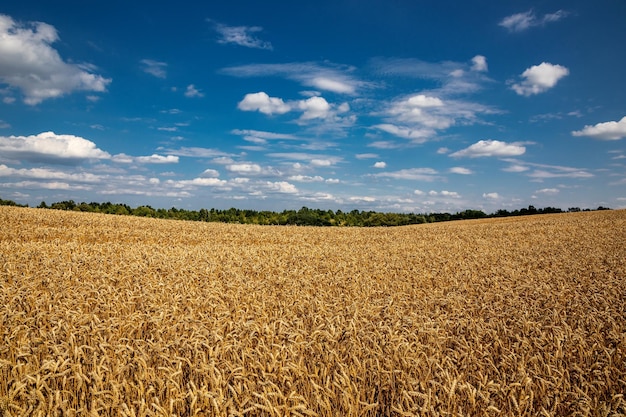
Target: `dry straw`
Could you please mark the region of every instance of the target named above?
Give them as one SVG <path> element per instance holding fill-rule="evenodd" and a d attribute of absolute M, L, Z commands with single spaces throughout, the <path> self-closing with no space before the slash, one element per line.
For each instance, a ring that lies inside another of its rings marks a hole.
<path fill-rule="evenodd" d="M 615 416 L 626 414 L 626 211 L 549 215 L 376 229 L 272 227 L 197 223 L 18 208 L 0 207 L 0 416 L 555 416 L 572 415 Z"/>

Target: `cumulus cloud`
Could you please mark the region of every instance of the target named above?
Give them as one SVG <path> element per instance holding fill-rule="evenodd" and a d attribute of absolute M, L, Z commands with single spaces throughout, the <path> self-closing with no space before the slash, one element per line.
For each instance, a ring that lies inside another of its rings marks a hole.
<path fill-rule="evenodd" d="M 394 100 L 387 104 L 381 113 L 385 118 L 385 123 L 375 125 L 374 128 L 387 132 L 404 139 L 408 139 L 413 143 L 423 143 L 438 132 L 457 124 L 470 125 L 477 122 L 479 113 L 490 114 L 498 111 L 481 104 L 452 99 L 446 99 L 430 94 L 418 94 Z"/>
<path fill-rule="evenodd" d="M 65 62 L 51 45 L 60 39 L 54 26 L 42 22 L 18 23 L 8 16 L 0 15 L 0 81 L 22 92 L 24 103 L 31 105 L 36 105 L 47 99 L 60 97 L 77 91 L 104 92 L 111 80 L 94 73 L 95 67 L 89 64 L 77 64 Z"/>
<path fill-rule="evenodd" d="M 294 185 L 286 181 L 282 181 L 274 182 L 269 181 L 265 183 L 265 188 L 271 191 L 279 193 L 292 194 L 298 193 L 298 189 Z"/>
<path fill-rule="evenodd" d="M 200 176 L 200 177 L 205 178 L 215 178 L 219 177 L 219 173 L 217 170 L 211 169 L 206 169 Z"/>
<path fill-rule="evenodd" d="M 204 97 L 204 93 L 197 89 L 194 84 L 189 84 L 191 85 L 188 85 L 184 94 L 185 96 L 190 98 L 197 97 L 199 98 Z"/>
<path fill-rule="evenodd" d="M 207 21 L 213 23 L 215 29 L 220 36 L 217 41 L 218 43 L 225 44 L 233 44 L 249 48 L 268 50 L 272 50 L 273 48 L 271 43 L 257 38 L 254 34 L 261 32 L 264 28 L 257 26 L 230 26 L 207 19 Z"/>
<path fill-rule="evenodd" d="M 149 156 L 140 156 L 135 158 L 136 161 L 140 163 L 158 164 L 162 164 L 179 163 L 179 157 L 172 155 L 163 156 L 163 155 L 154 154 Z"/>
<path fill-rule="evenodd" d="M 618 140 L 626 137 L 626 116 L 619 121 L 612 121 L 600 123 L 593 125 L 587 125 L 581 130 L 572 132 L 572 136 L 585 136 L 600 140 Z"/>
<path fill-rule="evenodd" d="M 569 70 L 565 67 L 560 65 L 555 65 L 544 62 L 538 65 L 532 66 L 524 71 L 520 76 L 524 79 L 519 83 L 513 83 L 512 88 L 518 95 L 529 96 L 542 93 L 554 87 L 558 81 L 569 74 Z"/>
<path fill-rule="evenodd" d="M 528 10 L 530 11 L 518 13 L 505 17 L 499 22 L 499 26 L 502 26 L 510 32 L 522 32 L 532 27 L 538 26 L 542 26 L 548 23 L 559 21 L 568 15 L 568 12 L 561 10 L 538 17 L 533 10 Z"/>
<path fill-rule="evenodd" d="M 467 148 L 450 154 L 451 157 L 467 157 L 471 158 L 482 157 L 499 157 L 516 156 L 524 154 L 526 149 L 524 146 L 516 143 L 508 143 L 496 140 L 480 140 Z"/>
<path fill-rule="evenodd" d="M 224 166 L 228 171 L 239 174 L 257 174 L 262 172 L 262 168 L 260 165 L 252 163 L 239 163 L 235 164 L 231 164 Z"/>
<path fill-rule="evenodd" d="M 321 119 L 327 118 L 330 114 L 331 108 L 330 104 L 322 97 L 315 96 L 305 100 L 299 102 L 299 108 L 304 111 L 300 120 Z"/>
<path fill-rule="evenodd" d="M 268 115 L 279 114 L 283 114 L 291 111 L 291 107 L 280 98 L 274 97 L 270 97 L 266 92 L 259 92 L 257 93 L 249 93 L 244 96 L 243 100 L 238 103 L 238 108 L 243 111 L 258 111 Z"/>
<path fill-rule="evenodd" d="M 95 143 L 84 138 L 72 135 L 58 135 L 53 132 L 44 132 L 37 135 L 25 136 L 0 136 L 0 154 L 7 158 L 35 162 L 77 163 L 83 160 L 94 159 L 107 159 L 112 158 L 110 154 L 98 148 Z"/>
<path fill-rule="evenodd" d="M 496 192 L 492 192 L 488 193 L 483 193 L 483 198 L 492 200 L 496 200 L 500 198 L 499 194 Z"/>
<path fill-rule="evenodd" d="M 142 69 L 143 71 L 156 77 L 164 79 L 167 75 L 166 69 L 167 67 L 167 63 L 153 60 L 149 59 L 143 59 L 139 62 L 142 64 Z"/>
<path fill-rule="evenodd" d="M 382 169 L 386 168 L 387 165 L 386 162 L 382 161 L 377 161 L 379 162 L 374 163 L 373 167 L 375 168 Z"/>
<path fill-rule="evenodd" d="M 471 69 L 473 70 L 473 71 L 484 72 L 488 71 L 488 67 L 486 57 L 481 55 L 477 55 L 471 59 L 472 63 Z"/>

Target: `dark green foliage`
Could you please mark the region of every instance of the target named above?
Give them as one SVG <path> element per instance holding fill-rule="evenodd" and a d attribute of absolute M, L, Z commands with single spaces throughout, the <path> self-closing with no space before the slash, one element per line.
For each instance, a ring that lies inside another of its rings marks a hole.
<path fill-rule="evenodd" d="M 42 208 L 111 214 L 195 221 L 269 225 L 328 226 L 351 226 L 358 227 L 397 226 L 460 220 L 555 213 L 562 213 L 561 208 L 547 207 L 538 209 L 531 205 L 526 208 L 512 211 L 501 209 L 492 214 L 487 214 L 483 211 L 470 209 L 453 214 L 447 213 L 431 213 L 427 214 L 405 213 L 386 213 L 371 211 L 360 211 L 356 209 L 349 212 L 315 209 L 304 207 L 298 210 L 285 210 L 281 212 L 246 210 L 231 208 L 223 210 L 213 208 L 209 209 L 202 208 L 198 211 L 181 209 L 174 207 L 167 209 L 155 209 L 148 205 L 144 205 L 134 208 L 124 204 L 85 202 L 77 203 L 72 200 L 53 203 L 49 207 L 43 200 L 37 208 Z M 0 205 L 21 206 L 13 201 L 0 199 Z M 567 212 L 591 211 L 574 207 Z M 601 206 L 596 210 L 611 210 Z"/>

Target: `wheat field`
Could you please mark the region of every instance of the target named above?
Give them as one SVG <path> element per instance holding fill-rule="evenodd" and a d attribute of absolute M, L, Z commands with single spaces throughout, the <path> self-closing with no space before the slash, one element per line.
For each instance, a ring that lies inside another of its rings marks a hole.
<path fill-rule="evenodd" d="M 0 416 L 578 416 L 624 416 L 626 410 L 626 211 L 607 211 L 430 224 L 392 228 L 326 228 L 236 225 L 174 221 L 0 206 Z"/>

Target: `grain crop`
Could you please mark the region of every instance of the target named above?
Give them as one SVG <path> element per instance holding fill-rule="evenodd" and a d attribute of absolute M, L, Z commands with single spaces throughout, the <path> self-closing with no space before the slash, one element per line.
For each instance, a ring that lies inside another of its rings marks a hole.
<path fill-rule="evenodd" d="M 626 211 L 621 210 L 454 222 L 390 228 L 332 228 L 261 226 L 189 222 L 0 206 L 0 416 L 566 416 L 624 416 L 626 412 Z"/>

